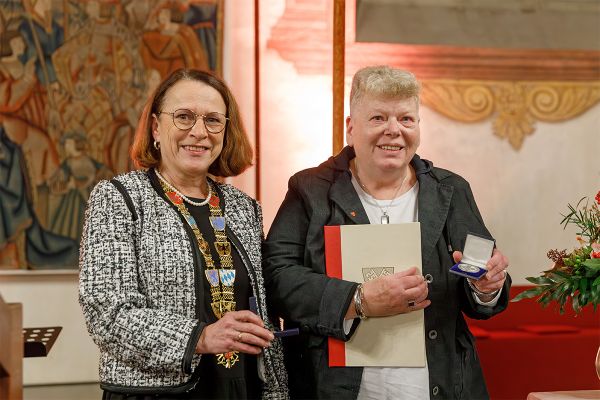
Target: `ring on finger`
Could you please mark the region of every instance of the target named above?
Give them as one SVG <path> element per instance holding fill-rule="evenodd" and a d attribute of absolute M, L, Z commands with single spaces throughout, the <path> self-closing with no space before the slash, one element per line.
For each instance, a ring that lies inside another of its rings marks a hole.
<path fill-rule="evenodd" d="M 408 307 L 413 307 L 415 306 L 415 302 L 414 300 L 410 300 L 409 302 L 408 300 Z"/>
<path fill-rule="evenodd" d="M 243 332 L 239 332 L 237 337 L 237 341 L 240 342 L 242 341 L 242 338 Z"/>

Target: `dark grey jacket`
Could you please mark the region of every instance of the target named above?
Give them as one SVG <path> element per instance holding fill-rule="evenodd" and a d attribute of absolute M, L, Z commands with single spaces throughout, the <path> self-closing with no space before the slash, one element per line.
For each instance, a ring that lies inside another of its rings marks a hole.
<path fill-rule="evenodd" d="M 263 267 L 269 302 L 282 317 L 301 328 L 302 334 L 297 338 L 284 340 L 285 357 L 290 381 L 290 390 L 293 398 L 356 398 L 360 387 L 362 368 L 328 368 L 327 335 L 348 341 L 358 322 L 348 336 L 343 333 L 343 319 L 356 287 L 356 283 L 329 278 L 325 274 L 323 227 L 327 225 L 368 224 L 369 220 L 351 183 L 348 163 L 354 156 L 353 148 L 345 147 L 341 153 L 317 167 L 299 172 L 290 179 L 288 192 L 271 228 L 263 249 Z M 453 263 L 451 250 L 462 250 L 467 232 L 490 236 L 478 210 L 468 183 L 458 175 L 442 169 L 432 167 L 431 163 L 415 156 L 411 162 L 416 172 L 419 183 L 418 207 L 421 226 L 422 258 L 423 275 L 431 275 L 432 281 L 429 287 L 429 299 L 433 302 L 425 311 L 426 348 L 431 398 L 482 399 L 489 397 L 486 389 L 474 344 L 474 339 L 463 318 L 463 313 L 475 319 L 486 319 L 507 308 L 510 278 L 506 283 L 496 307 L 481 306 L 475 302 L 465 279 L 448 272 Z"/>
<path fill-rule="evenodd" d="M 203 306 L 202 283 L 204 262 L 191 229 L 177 210 L 166 198 L 153 172 L 134 171 L 118 176 L 115 184 L 102 180 L 94 189 L 89 200 L 81 243 L 79 299 L 90 335 L 100 350 L 100 380 L 102 388 L 117 392 L 147 394 L 186 392 L 198 384 L 210 385 L 215 382 L 204 382 L 197 369 L 201 356 L 195 353 L 195 346 L 205 323 L 197 319 Z M 258 301 L 258 312 L 269 328 L 274 329 L 267 317 L 264 285 L 261 266 L 262 216 L 260 208 L 254 200 L 230 185 L 215 184 L 223 203 L 228 237 L 239 253 L 247 270 L 252 290 Z M 262 398 L 283 399 L 288 397 L 287 382 L 280 342 L 276 339 L 259 360 L 259 369 L 264 371 L 265 384 Z"/>

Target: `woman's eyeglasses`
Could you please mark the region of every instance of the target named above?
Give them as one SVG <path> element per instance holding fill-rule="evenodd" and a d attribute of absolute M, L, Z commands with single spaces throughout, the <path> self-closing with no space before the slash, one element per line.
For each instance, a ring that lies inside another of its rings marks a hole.
<path fill-rule="evenodd" d="M 229 118 L 222 114 L 217 112 L 213 112 L 202 115 L 197 114 L 191 110 L 187 109 L 178 109 L 171 113 L 163 111 L 158 112 L 158 114 L 164 113 L 172 116 L 174 125 L 181 130 L 188 130 L 194 127 L 198 119 L 201 118 L 207 131 L 214 134 L 219 133 L 223 131 Z"/>

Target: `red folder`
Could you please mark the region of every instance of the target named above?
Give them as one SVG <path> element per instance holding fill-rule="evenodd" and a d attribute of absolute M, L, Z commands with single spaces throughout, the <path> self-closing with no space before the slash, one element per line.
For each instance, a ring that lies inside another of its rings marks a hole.
<path fill-rule="evenodd" d="M 395 273 L 412 266 L 421 267 L 420 223 L 384 225 L 349 225 L 324 227 L 324 236 L 326 273 L 328 277 L 357 282 L 362 282 Z M 423 367 L 425 362 L 424 315 L 422 309 L 411 313 L 379 318 L 370 318 L 362 322 L 348 342 L 329 337 L 328 342 L 329 367 L 350 366 L 394 367 Z"/>
<path fill-rule="evenodd" d="M 342 279 L 342 267 L 341 244 L 340 226 L 325 226 L 324 229 L 325 247 L 326 269 L 327 276 L 334 278 Z M 343 341 L 335 338 L 329 337 L 328 339 L 329 357 L 329 367 L 335 367 L 346 366 L 345 353 L 345 345 Z"/>

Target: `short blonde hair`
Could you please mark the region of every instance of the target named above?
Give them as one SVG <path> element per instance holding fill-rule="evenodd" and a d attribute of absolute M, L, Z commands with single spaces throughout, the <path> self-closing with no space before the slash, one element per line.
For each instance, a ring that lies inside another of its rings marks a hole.
<path fill-rule="evenodd" d="M 365 95 L 370 95 L 378 97 L 403 99 L 408 98 L 415 98 L 419 102 L 420 85 L 415 76 L 411 72 L 382 65 L 380 66 L 371 66 L 365 67 L 357 71 L 353 77 L 350 95 L 350 106 L 351 110 Z"/>
<path fill-rule="evenodd" d="M 228 121 L 225 128 L 222 151 L 214 162 L 210 165 L 208 172 L 216 176 L 225 177 L 238 175 L 252 165 L 253 151 L 246 133 L 236 101 L 231 92 L 224 81 L 209 72 L 189 69 L 178 69 L 165 79 L 158 87 L 144 109 L 134 137 L 131 153 L 131 157 L 137 167 L 144 168 L 154 168 L 160 166 L 161 152 L 153 146 L 152 125 L 152 115 L 161 111 L 167 91 L 178 82 L 184 80 L 189 80 L 201 82 L 213 88 L 219 92 L 226 106 Z"/>

